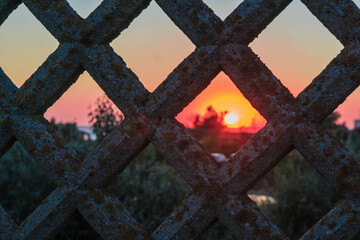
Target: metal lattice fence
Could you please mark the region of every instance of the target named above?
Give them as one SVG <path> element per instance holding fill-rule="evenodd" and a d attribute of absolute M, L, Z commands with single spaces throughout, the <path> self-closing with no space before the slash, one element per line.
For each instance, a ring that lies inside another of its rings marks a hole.
<path fill-rule="evenodd" d="M 196 50 L 181 63 L 152 94 L 147 91 L 135 75 L 109 45 L 148 5 L 151 0 L 105 0 L 86 20 L 78 16 L 65 0 L 0 0 L 0 25 L 22 1 L 60 43 L 59 47 L 23 85 L 18 89 L 4 73 L 0 70 L 0 151 L 3 155 L 16 139 L 53 178 L 58 187 L 18 226 L 0 206 L 0 239 L 49 239 L 58 232 L 63 224 L 77 209 L 103 239 L 194 239 L 217 217 L 238 239 L 287 239 L 284 233 L 265 216 L 247 196 L 247 191 L 295 147 L 323 177 L 342 195 L 343 199 L 325 216 L 303 235 L 301 239 L 350 239 L 355 237 L 360 227 L 360 166 L 336 139 L 324 131 L 320 123 L 360 85 L 360 11 L 351 0 L 301 0 L 310 10 L 345 47 L 342 51 L 296 99 L 247 46 L 292 0 L 245 0 L 223 22 L 200 0 L 155 0 L 169 17 L 188 37 L 196 46 Z M 229 162 L 220 164 L 173 118 L 202 91 L 220 71 L 224 71 L 249 101 L 267 119 L 267 124 L 246 143 Z M 138 223 L 106 187 L 150 142 L 166 156 L 168 161 L 194 190 L 151 235 Z M 90 157 L 81 161 L 73 149 L 57 135 L 54 129 L 42 115 L 77 79 L 86 69 L 126 117 L 120 126 L 99 145 Z"/>

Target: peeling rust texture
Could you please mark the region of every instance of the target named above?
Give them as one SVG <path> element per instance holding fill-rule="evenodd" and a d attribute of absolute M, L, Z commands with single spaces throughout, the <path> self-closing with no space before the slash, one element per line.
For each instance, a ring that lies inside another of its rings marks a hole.
<path fill-rule="evenodd" d="M 338 140 L 322 129 L 321 122 L 339 106 L 360 84 L 360 11 L 352 1 L 314 0 L 301 0 L 309 9 L 344 45 L 344 49 L 308 87 L 296 99 L 282 84 L 248 46 L 269 23 L 286 8 L 291 0 L 245 0 L 223 21 L 206 5 L 200 0 L 154 0 L 168 16 L 197 47 L 163 82 L 153 93 L 148 92 L 136 75 L 109 45 L 149 4 L 151 0 L 105 0 L 85 19 L 81 18 L 65 0 L 22 0 L 24 4 L 58 41 L 60 45 L 28 80 L 18 89 L 0 68 L 0 157 L 18 140 L 59 186 L 18 226 L 0 205 L 0 239 L 51 239 L 60 230 L 75 211 L 79 211 L 99 235 L 104 239 L 196 239 L 218 219 L 236 236 L 242 239 L 287 239 L 284 233 L 265 216 L 247 196 L 247 192 L 288 153 L 295 147 L 310 163 L 344 198 L 304 235 L 301 239 L 350 239 L 360 235 L 360 166 Z M 174 117 L 203 91 L 220 71 L 224 71 L 248 100 L 267 120 L 267 125 L 257 133 L 226 163 L 219 163 Z M 108 189 L 109 185 L 150 142 L 166 157 L 169 163 L 185 180 L 193 188 L 193 192 L 178 207 L 152 234 L 147 232 Z M 42 115 L 55 102 L 63 95 L 85 69 L 126 117 L 119 127 L 103 140 L 87 159 L 81 160 L 74 150 L 60 137 L 56 131 Z M 0 26 L 21 2 L 17 0 L 0 0 Z"/>
<path fill-rule="evenodd" d="M 21 0 L 2 0 L 4 1 L 0 1 L 0 25 L 4 22 L 11 13 L 21 4 Z"/>
<path fill-rule="evenodd" d="M 226 198 L 222 197 L 217 200 L 217 210 L 219 213 L 219 218 L 229 229 L 238 239 L 248 239 L 250 235 L 252 239 L 287 239 L 284 233 L 265 216 L 258 208 L 255 203 L 250 200 L 247 195 L 238 195 L 227 195 Z"/>

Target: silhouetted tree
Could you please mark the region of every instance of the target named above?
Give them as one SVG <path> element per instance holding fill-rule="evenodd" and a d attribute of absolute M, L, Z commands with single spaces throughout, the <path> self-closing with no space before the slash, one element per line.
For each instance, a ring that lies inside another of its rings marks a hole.
<path fill-rule="evenodd" d="M 212 106 L 208 106 L 207 109 L 207 111 L 203 117 L 201 117 L 198 115 L 196 115 L 196 116 L 193 123 L 195 128 L 208 129 L 220 129 L 226 127 L 223 122 L 224 118 L 224 117 L 227 113 L 227 111 L 225 111 L 218 113 L 216 111 Z"/>
<path fill-rule="evenodd" d="M 106 95 L 102 97 L 98 98 L 95 105 L 95 109 L 91 110 L 88 115 L 90 124 L 93 128 L 94 133 L 96 134 L 97 140 L 99 142 L 102 140 L 110 133 L 120 124 L 124 117 L 120 112 L 115 110 L 116 109 L 113 103 L 108 99 Z"/>

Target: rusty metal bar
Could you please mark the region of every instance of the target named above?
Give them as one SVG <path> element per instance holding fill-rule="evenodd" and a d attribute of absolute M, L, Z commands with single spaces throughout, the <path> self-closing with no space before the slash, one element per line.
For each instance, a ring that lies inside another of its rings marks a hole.
<path fill-rule="evenodd" d="M 86 41 L 96 43 L 108 43 L 117 37 L 118 37 L 121 32 L 128 27 L 133 20 L 148 6 L 151 0 L 131 1 L 133 0 L 105 0 L 99 5 L 95 11 L 90 14 L 86 20 L 86 24 L 84 24 L 80 36 L 81 37 L 80 41 Z"/>
<path fill-rule="evenodd" d="M 344 46 L 354 43 L 359 40 L 360 34 L 360 10 L 353 1 L 349 0 L 338 1 L 326 0 L 310 1 L 312 0 L 301 0 L 308 8 L 326 27 Z"/>
<path fill-rule="evenodd" d="M 216 16 L 212 10 L 200 0 L 155 0 L 163 10 L 169 17 L 188 37 L 197 47 L 200 47 L 208 45 L 215 45 L 219 38 L 223 29 L 223 24 L 220 18 Z"/>
<path fill-rule="evenodd" d="M 250 44 L 272 21 L 275 17 L 279 14 L 290 4 L 292 0 L 244 0 L 225 20 L 225 29 L 222 35 L 222 42 L 246 45 Z"/>

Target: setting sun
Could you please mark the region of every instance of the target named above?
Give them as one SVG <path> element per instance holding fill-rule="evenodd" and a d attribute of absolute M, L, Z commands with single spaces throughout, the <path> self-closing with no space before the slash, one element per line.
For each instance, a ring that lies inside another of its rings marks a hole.
<path fill-rule="evenodd" d="M 194 127 L 193 123 L 196 115 L 205 116 L 207 112 L 207 107 L 212 106 L 215 111 L 220 114 L 225 112 L 229 113 L 222 117 L 224 118 L 221 122 L 230 129 L 235 130 L 239 128 L 243 128 L 238 131 L 257 131 L 265 125 L 266 121 L 242 94 L 225 73 L 220 72 L 217 77 L 212 80 L 211 84 L 188 105 L 177 117 L 178 121 L 182 123 L 187 127 L 191 128 Z"/>
<path fill-rule="evenodd" d="M 232 127 L 234 125 L 239 121 L 239 117 L 234 113 L 230 113 L 226 114 L 224 118 L 224 122 L 228 127 Z"/>

